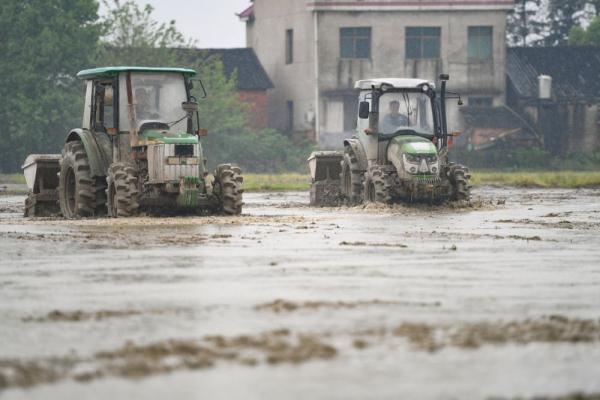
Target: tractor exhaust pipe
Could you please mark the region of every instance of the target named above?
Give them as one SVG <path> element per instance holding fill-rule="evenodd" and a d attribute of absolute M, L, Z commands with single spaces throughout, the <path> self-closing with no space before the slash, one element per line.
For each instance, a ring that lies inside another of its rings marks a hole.
<path fill-rule="evenodd" d="M 448 132 L 447 127 L 446 102 L 446 85 L 449 78 L 449 74 L 440 74 L 439 78 L 441 81 L 440 107 L 441 115 L 442 139 L 442 148 L 446 147 L 447 145 Z"/>

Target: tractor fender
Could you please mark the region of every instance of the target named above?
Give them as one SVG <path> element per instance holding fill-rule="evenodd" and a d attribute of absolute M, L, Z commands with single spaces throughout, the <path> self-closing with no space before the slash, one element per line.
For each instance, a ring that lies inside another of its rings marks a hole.
<path fill-rule="evenodd" d="M 86 129 L 78 129 L 71 130 L 66 139 L 66 142 L 77 141 L 81 141 L 87 154 L 91 170 L 91 177 L 97 176 L 100 177 L 106 176 L 107 172 L 112 160 L 112 144 L 108 136 L 102 133 L 94 134 Z"/>
<path fill-rule="evenodd" d="M 344 140 L 344 146 L 348 146 L 355 155 L 358 162 L 360 170 L 366 171 L 368 167 L 368 163 L 366 154 L 358 138 L 352 138 Z"/>

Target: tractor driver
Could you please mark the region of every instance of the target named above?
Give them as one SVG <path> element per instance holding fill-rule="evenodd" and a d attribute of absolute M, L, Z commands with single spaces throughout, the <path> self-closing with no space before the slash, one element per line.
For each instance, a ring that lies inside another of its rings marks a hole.
<path fill-rule="evenodd" d="M 407 117 L 399 113 L 400 104 L 398 100 L 392 100 L 389 104 L 389 113 L 385 115 L 381 122 L 381 126 L 380 131 L 384 134 L 390 134 L 396 132 L 400 127 L 404 126 L 408 126 L 409 121 Z"/>

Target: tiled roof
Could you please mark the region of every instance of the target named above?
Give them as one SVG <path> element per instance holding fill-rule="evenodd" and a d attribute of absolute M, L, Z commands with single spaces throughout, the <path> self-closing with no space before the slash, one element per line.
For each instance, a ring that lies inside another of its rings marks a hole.
<path fill-rule="evenodd" d="M 273 84 L 256 55 L 252 48 L 225 48 L 221 49 L 181 49 L 191 60 L 195 61 L 199 59 L 205 59 L 212 56 L 217 56 L 223 61 L 224 72 L 226 76 L 230 76 L 235 71 L 237 71 L 237 90 L 265 90 L 273 88 Z"/>
<path fill-rule="evenodd" d="M 600 47 L 565 47 L 545 47 L 509 48 L 507 52 L 507 75 L 511 86 L 519 97 L 526 98 L 537 98 L 539 75 L 548 75 L 552 77 L 552 93 L 555 98 L 564 100 L 577 98 L 586 99 L 600 99 Z"/>
<path fill-rule="evenodd" d="M 246 21 L 252 18 L 254 14 L 254 5 L 252 4 L 239 14 L 235 14 L 243 21 Z"/>

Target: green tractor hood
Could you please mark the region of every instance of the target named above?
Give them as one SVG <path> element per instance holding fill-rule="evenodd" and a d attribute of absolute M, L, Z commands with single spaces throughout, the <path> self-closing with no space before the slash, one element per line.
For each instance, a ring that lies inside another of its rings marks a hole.
<path fill-rule="evenodd" d="M 398 136 L 392 139 L 390 142 L 389 148 L 394 147 L 395 151 L 399 151 L 401 154 L 420 155 L 437 155 L 437 150 L 434 144 L 429 140 L 419 136 L 411 135 L 406 136 Z"/>
<path fill-rule="evenodd" d="M 146 145 L 149 144 L 198 144 L 198 137 L 184 132 L 180 133 L 171 133 L 167 131 L 162 130 L 148 129 L 143 132 L 140 136 L 140 144 Z"/>

